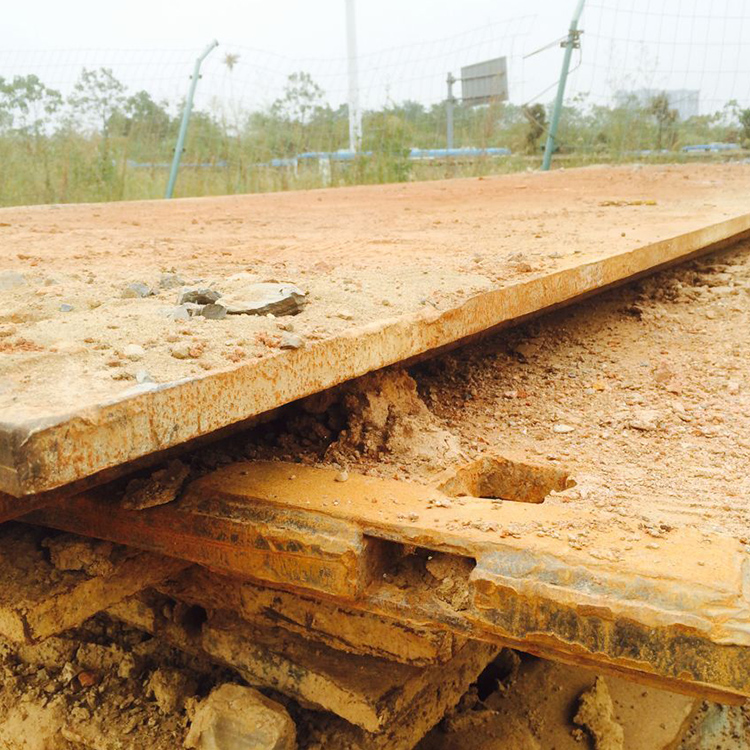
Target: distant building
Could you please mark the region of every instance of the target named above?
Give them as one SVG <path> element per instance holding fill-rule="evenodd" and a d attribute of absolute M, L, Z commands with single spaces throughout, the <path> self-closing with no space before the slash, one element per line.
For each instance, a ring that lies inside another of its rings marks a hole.
<path fill-rule="evenodd" d="M 699 90 L 685 89 L 666 90 L 662 89 L 640 89 L 631 91 L 619 90 L 614 95 L 615 106 L 626 107 L 633 104 L 639 107 L 648 108 L 655 97 L 663 93 L 667 95 L 670 108 L 676 110 L 681 121 L 699 115 Z"/>

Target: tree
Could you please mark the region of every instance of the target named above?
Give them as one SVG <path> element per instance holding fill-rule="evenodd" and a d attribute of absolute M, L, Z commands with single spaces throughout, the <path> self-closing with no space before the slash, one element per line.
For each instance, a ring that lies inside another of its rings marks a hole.
<path fill-rule="evenodd" d="M 153 140 L 159 140 L 167 137 L 172 124 L 172 120 L 166 109 L 165 103 L 156 103 L 147 91 L 141 90 L 127 98 L 122 105 L 122 111 L 115 112 L 108 123 L 108 131 L 112 132 L 119 131 L 126 136 L 135 135 Z"/>
<path fill-rule="evenodd" d="M 656 147 L 658 150 L 662 149 L 663 137 L 665 133 L 669 132 L 671 136 L 669 141 L 674 142 L 676 134 L 674 131 L 674 126 L 677 120 L 677 111 L 670 108 L 669 98 L 665 91 L 651 99 L 650 107 L 650 111 L 657 121 L 657 140 Z"/>
<path fill-rule="evenodd" d="M 743 145 L 746 141 L 750 141 L 750 108 L 740 110 L 738 115 L 740 123 L 742 129 L 742 133 Z"/>
<path fill-rule="evenodd" d="M 543 105 L 539 103 L 523 106 L 523 113 L 528 122 L 528 129 L 526 135 L 526 146 L 528 154 L 535 154 L 539 148 L 539 140 L 547 129 L 546 111 Z"/>
<path fill-rule="evenodd" d="M 62 104 L 62 97 L 59 91 L 49 88 L 35 75 L 17 76 L 10 82 L 0 77 L 0 124 L 4 124 L 21 133 L 39 135 L 44 131 L 45 126 L 59 110 Z"/>
<path fill-rule="evenodd" d="M 114 75 L 111 69 L 103 68 L 96 70 L 89 70 L 84 68 L 73 88 L 73 93 L 69 96 L 68 101 L 71 107 L 80 114 L 94 119 L 101 128 L 102 134 L 106 140 L 108 136 L 108 127 L 114 114 L 122 108 L 126 101 L 125 92 L 126 88 Z"/>
<path fill-rule="evenodd" d="M 297 122 L 305 126 L 316 109 L 323 105 L 324 91 L 312 78 L 310 74 L 305 72 L 298 72 L 289 75 L 284 90 L 284 94 L 271 105 L 271 113 L 280 118 L 292 122 Z"/>

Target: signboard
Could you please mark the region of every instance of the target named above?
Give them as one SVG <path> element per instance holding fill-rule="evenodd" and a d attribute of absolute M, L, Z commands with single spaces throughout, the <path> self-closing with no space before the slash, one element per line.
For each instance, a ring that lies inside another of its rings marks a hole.
<path fill-rule="evenodd" d="M 506 101 L 508 96 L 507 62 L 505 56 L 495 59 L 467 66 L 461 69 L 462 97 L 463 103 L 470 106 L 487 103 L 493 100 Z"/>

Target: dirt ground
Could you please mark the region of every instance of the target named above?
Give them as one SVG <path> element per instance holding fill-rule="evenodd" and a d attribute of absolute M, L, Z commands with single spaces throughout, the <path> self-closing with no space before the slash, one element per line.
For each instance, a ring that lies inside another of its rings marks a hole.
<path fill-rule="evenodd" d="M 201 470 L 244 457 L 298 461 L 428 482 L 449 462 L 476 457 L 489 450 L 519 450 L 540 461 L 571 468 L 577 487 L 548 497 L 547 503 L 575 503 L 603 524 L 615 524 L 634 539 L 649 535 L 654 549 L 673 528 L 693 525 L 708 534 L 728 534 L 750 545 L 750 476 L 750 388 L 746 364 L 750 355 L 750 243 L 743 243 L 730 250 L 672 269 L 416 366 L 406 375 L 398 370 L 369 376 L 308 400 L 277 421 L 198 452 L 195 461 Z M 587 547 L 587 529 L 576 529 L 570 543 Z M 598 552 L 616 557 L 617 549 Z"/>
<path fill-rule="evenodd" d="M 409 313 L 446 310 L 475 294 L 648 243 L 745 213 L 750 167 L 741 165 L 597 168 L 490 178 L 267 195 L 100 205 L 54 206 L 0 209 L 0 281 L 4 302 L 0 317 L 0 413 L 7 422 L 60 415 L 168 383 L 201 377 L 279 354 L 286 335 L 293 333 L 305 345 L 356 333 Z M 231 299 L 252 284 L 270 280 L 297 284 L 309 297 L 302 315 L 282 318 L 233 315 L 223 320 L 171 320 L 180 285 L 212 288 Z M 152 293 L 143 298 L 126 296 L 130 284 L 141 284 Z"/>
<path fill-rule="evenodd" d="M 33 646 L 0 645 L 0 746 L 7 750 L 171 750 L 182 748 L 198 703 L 219 685 L 243 682 L 235 672 L 215 666 L 195 655 L 187 655 L 150 636 L 102 615 L 73 630 Z M 417 750 L 677 750 L 747 750 L 750 746 L 750 722 L 747 711 L 698 701 L 608 677 L 603 695 L 595 673 L 505 651 L 490 665 L 454 708 L 417 746 Z M 324 713 L 311 711 L 273 691 L 263 692 L 286 707 L 298 725 L 298 748 L 325 748 L 342 726 L 342 720 Z M 582 715 L 579 710 L 586 695 L 598 713 Z"/>

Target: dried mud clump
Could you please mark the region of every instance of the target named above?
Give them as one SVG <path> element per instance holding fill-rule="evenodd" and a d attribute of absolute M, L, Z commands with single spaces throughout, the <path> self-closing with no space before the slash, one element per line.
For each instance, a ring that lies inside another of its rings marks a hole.
<path fill-rule="evenodd" d="M 600 677 L 598 677 L 593 688 L 581 694 L 579 708 L 574 718 L 574 722 L 586 728 L 593 738 L 596 750 L 624 750 L 624 734 L 623 727 L 614 719 L 614 706 L 605 681 Z"/>
<path fill-rule="evenodd" d="M 326 459 L 343 463 L 363 457 L 375 458 L 385 453 L 403 459 L 416 462 L 426 469 L 443 468 L 446 462 L 460 459 L 462 455 L 458 438 L 442 427 L 418 394 L 416 382 L 403 370 L 386 370 L 365 376 L 344 387 L 341 399 L 346 417 L 346 426 L 326 451 Z"/>

